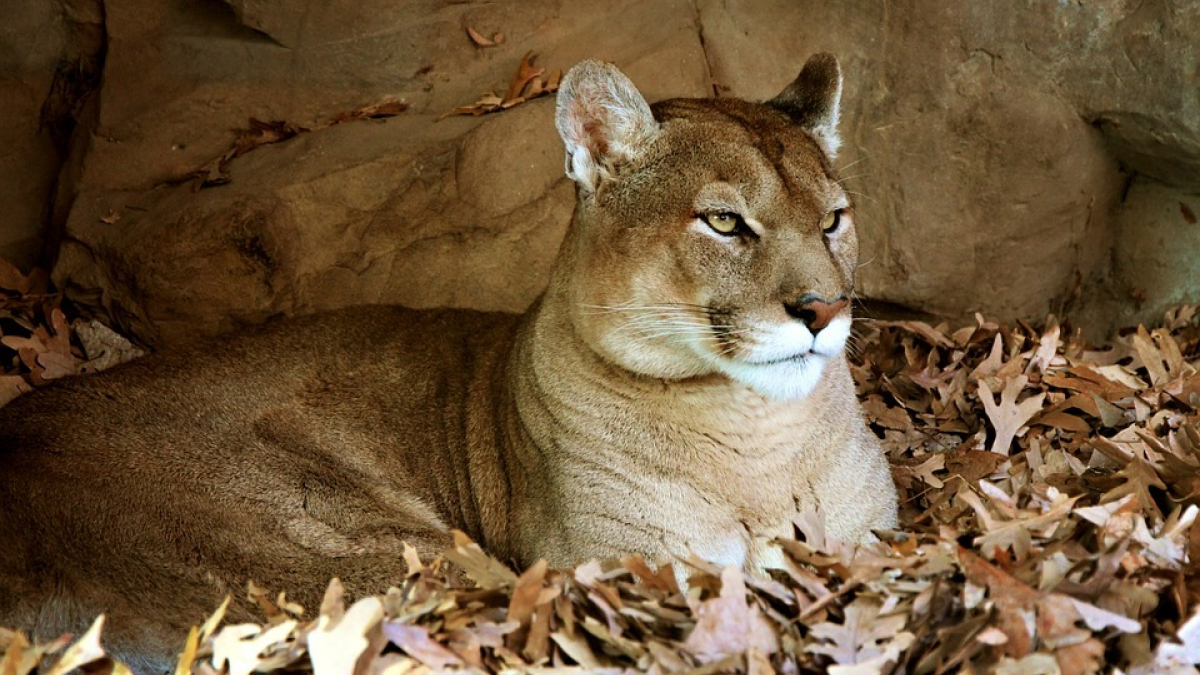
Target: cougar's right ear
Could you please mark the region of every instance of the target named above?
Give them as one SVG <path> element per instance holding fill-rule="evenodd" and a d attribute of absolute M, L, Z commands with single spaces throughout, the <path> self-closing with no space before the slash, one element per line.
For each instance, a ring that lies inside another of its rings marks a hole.
<path fill-rule="evenodd" d="M 658 129 L 649 106 L 630 80 L 613 65 L 593 60 L 586 60 L 571 68 L 562 81 L 557 95 L 556 126 L 566 146 L 566 174 L 587 192 L 594 192 L 602 180 L 612 176 L 617 165 L 632 157 L 639 145 L 650 139 Z"/>
<path fill-rule="evenodd" d="M 819 53 L 810 57 L 795 80 L 778 95 L 765 104 L 782 111 L 811 134 L 830 158 L 834 159 L 841 142 L 837 129 L 840 115 L 840 105 L 842 90 L 842 75 L 838 59 L 830 53 Z"/>

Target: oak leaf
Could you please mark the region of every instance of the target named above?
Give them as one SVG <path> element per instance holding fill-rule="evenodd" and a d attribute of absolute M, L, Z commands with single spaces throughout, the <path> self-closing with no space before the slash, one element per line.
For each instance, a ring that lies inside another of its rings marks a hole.
<path fill-rule="evenodd" d="M 832 675 L 864 675 L 881 673 L 887 664 L 895 661 L 913 643 L 915 636 L 911 633 L 903 630 L 908 618 L 902 614 L 880 616 L 881 605 L 876 599 L 858 598 L 845 608 L 843 623 L 822 622 L 810 627 L 811 635 L 824 642 L 807 645 L 805 651 L 826 656 L 834 661 L 827 671 Z"/>
<path fill-rule="evenodd" d="M 1007 456 L 1013 440 L 1032 417 L 1040 411 L 1046 395 L 1044 391 L 1033 395 L 1018 403 L 1018 397 L 1028 382 L 1028 378 L 1022 374 L 1007 380 L 1001 393 L 999 404 L 993 397 L 994 393 L 984 380 L 979 381 L 980 399 L 995 432 L 995 438 L 989 451 Z"/>
<path fill-rule="evenodd" d="M 315 628 L 307 634 L 307 646 L 315 675 L 361 675 L 360 658 L 372 643 L 380 639 L 372 633 L 380 632 L 380 623 L 384 617 L 381 599 L 376 596 L 363 598 L 347 609 L 343 609 L 342 599 L 343 589 L 339 580 L 333 579 L 327 592 Z"/>
<path fill-rule="evenodd" d="M 721 575 L 721 588 L 719 596 L 702 602 L 695 608 L 696 624 L 684 643 L 684 647 L 703 663 L 712 663 L 732 655 L 744 654 L 753 648 L 766 655 L 774 654 L 779 648 L 778 636 L 773 626 L 756 605 L 747 601 L 747 590 L 742 572 L 733 566 L 723 568 Z"/>

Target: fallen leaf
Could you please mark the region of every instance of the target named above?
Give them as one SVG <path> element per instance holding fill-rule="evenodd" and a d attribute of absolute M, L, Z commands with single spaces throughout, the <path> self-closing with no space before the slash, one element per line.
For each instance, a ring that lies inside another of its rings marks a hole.
<path fill-rule="evenodd" d="M 995 438 L 990 449 L 991 452 L 1007 456 L 1014 438 L 1033 416 L 1039 412 L 1045 397 L 1045 392 L 1035 394 L 1018 403 L 1017 399 L 1028 382 L 1027 376 L 1021 375 L 1009 379 L 1005 384 L 998 404 L 993 398 L 994 393 L 985 381 L 980 381 L 980 400 L 995 431 Z"/>
<path fill-rule="evenodd" d="M 489 39 L 485 37 L 470 26 L 466 26 L 466 31 L 470 39 L 476 46 L 485 48 L 489 47 L 493 47 L 498 44 L 495 40 Z"/>
<path fill-rule="evenodd" d="M 455 654 L 430 638 L 428 630 L 422 626 L 400 624 L 393 622 L 384 622 L 383 627 L 383 633 L 390 642 L 421 663 L 431 668 L 439 670 L 451 667 L 462 667 L 465 663 Z"/>
<path fill-rule="evenodd" d="M 896 661 L 915 639 L 915 635 L 902 630 L 908 619 L 902 615 L 880 616 L 881 604 L 876 600 L 868 598 L 858 598 L 845 608 L 845 615 L 842 623 L 822 622 L 811 627 L 812 635 L 824 642 L 811 644 L 806 647 L 806 652 L 825 655 L 834 661 L 827 672 L 840 675 L 880 673 L 887 664 Z"/>
<path fill-rule="evenodd" d="M 1186 223 L 1191 224 L 1197 224 L 1197 217 L 1191 208 L 1185 202 L 1179 202 L 1180 211 L 1182 216 Z"/>
<path fill-rule="evenodd" d="M 521 61 L 515 74 L 503 96 L 496 96 L 491 90 L 471 105 L 457 107 L 442 115 L 439 119 L 457 115 L 471 115 L 476 116 L 505 110 L 537 97 L 557 91 L 561 77 L 561 70 L 555 69 L 546 80 L 542 78 L 545 72 L 543 68 L 533 66 L 534 53 L 529 51 Z"/>
<path fill-rule="evenodd" d="M 684 643 L 684 648 L 694 655 L 703 663 L 711 663 L 732 655 L 744 654 L 752 648 L 768 655 L 778 652 L 778 638 L 770 623 L 756 605 L 747 602 L 746 596 L 747 590 L 742 574 L 736 567 L 725 567 L 721 573 L 721 590 L 718 597 L 700 603 L 695 610 L 696 624 Z"/>
<path fill-rule="evenodd" d="M 373 596 L 361 599 L 342 613 L 335 610 L 327 614 L 324 610 L 328 607 L 336 607 L 337 602 L 323 603 L 322 613 L 317 620 L 315 629 L 306 637 L 314 675 L 353 675 L 357 673 L 356 664 L 371 643 L 369 633 L 378 629 L 384 615 L 381 600 Z M 334 593 L 340 595 L 340 589 Z"/>
<path fill-rule="evenodd" d="M 144 355 L 143 351 L 134 345 L 127 339 L 98 321 L 94 320 L 86 322 L 78 320 L 72 325 L 74 333 L 82 345 L 88 360 L 78 366 L 81 372 L 99 372 L 120 364 L 139 358 Z"/>
<path fill-rule="evenodd" d="M 83 636 L 69 647 L 48 671 L 45 675 L 66 675 L 72 671 L 107 657 L 106 653 L 100 643 L 100 635 L 105 622 L 105 615 L 101 614 L 93 622 Z"/>
<path fill-rule="evenodd" d="M 190 675 L 195 662 L 199 645 L 199 629 L 194 625 L 190 630 L 185 642 L 184 648 L 179 657 L 174 671 L 175 675 Z"/>
<path fill-rule="evenodd" d="M 484 553 L 481 547 L 460 531 L 456 530 L 453 532 L 454 548 L 446 552 L 447 559 L 461 567 L 466 575 L 481 586 L 490 588 L 515 586 L 518 576 L 510 569 Z"/>
<path fill-rule="evenodd" d="M 297 625 L 295 621 L 289 621 L 266 629 L 254 624 L 240 624 L 225 626 L 213 639 L 213 650 L 212 665 L 218 669 L 226 669 L 227 675 L 248 675 L 257 669 L 263 658 L 264 651 L 275 645 L 294 631 Z"/>

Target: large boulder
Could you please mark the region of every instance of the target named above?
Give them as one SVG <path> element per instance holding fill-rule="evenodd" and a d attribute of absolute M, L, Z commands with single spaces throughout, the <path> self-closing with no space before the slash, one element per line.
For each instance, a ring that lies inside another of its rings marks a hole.
<path fill-rule="evenodd" d="M 538 51 L 537 63 L 562 68 L 590 55 L 617 60 L 651 97 L 706 94 L 709 79 L 690 3 L 510 3 L 479 5 L 345 1 L 332 3 L 233 2 L 230 6 L 185 0 L 150 11 L 134 0 L 109 0 L 110 43 L 100 121 L 54 278 L 76 298 L 103 302 L 116 324 L 154 345 L 225 331 L 275 315 L 378 302 L 520 311 L 539 294 L 572 211 L 573 191 L 563 175 L 563 153 L 553 126 L 553 97 L 543 97 L 491 116 L 438 118 L 454 107 L 471 103 L 487 90 L 503 90 L 526 51 Z M 388 96 L 405 100 L 410 109 L 388 120 L 339 124 L 248 153 L 232 162 L 230 184 L 194 191 L 192 181 L 177 181 L 225 152 L 250 117 L 309 126 Z M 504 44 L 482 51 L 466 37 L 468 24 L 486 35 L 504 32 Z"/>

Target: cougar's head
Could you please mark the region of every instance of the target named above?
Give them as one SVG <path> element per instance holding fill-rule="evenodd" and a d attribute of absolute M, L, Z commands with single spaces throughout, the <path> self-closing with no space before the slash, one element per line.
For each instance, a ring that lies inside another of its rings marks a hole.
<path fill-rule="evenodd" d="M 850 332 L 849 300 L 858 251 L 852 203 L 830 166 L 838 145 L 837 128 L 842 76 L 835 56 L 820 53 L 810 59 L 794 82 L 766 104 L 729 99 L 672 99 L 649 106 L 630 81 L 612 65 L 583 61 L 567 74 L 558 93 L 556 125 L 566 145 L 566 172 L 577 184 L 578 208 L 555 281 L 567 299 L 573 328 L 604 360 L 649 377 L 678 379 L 720 374 L 776 399 L 805 397 L 817 384 L 828 360 L 841 354 Z"/>

